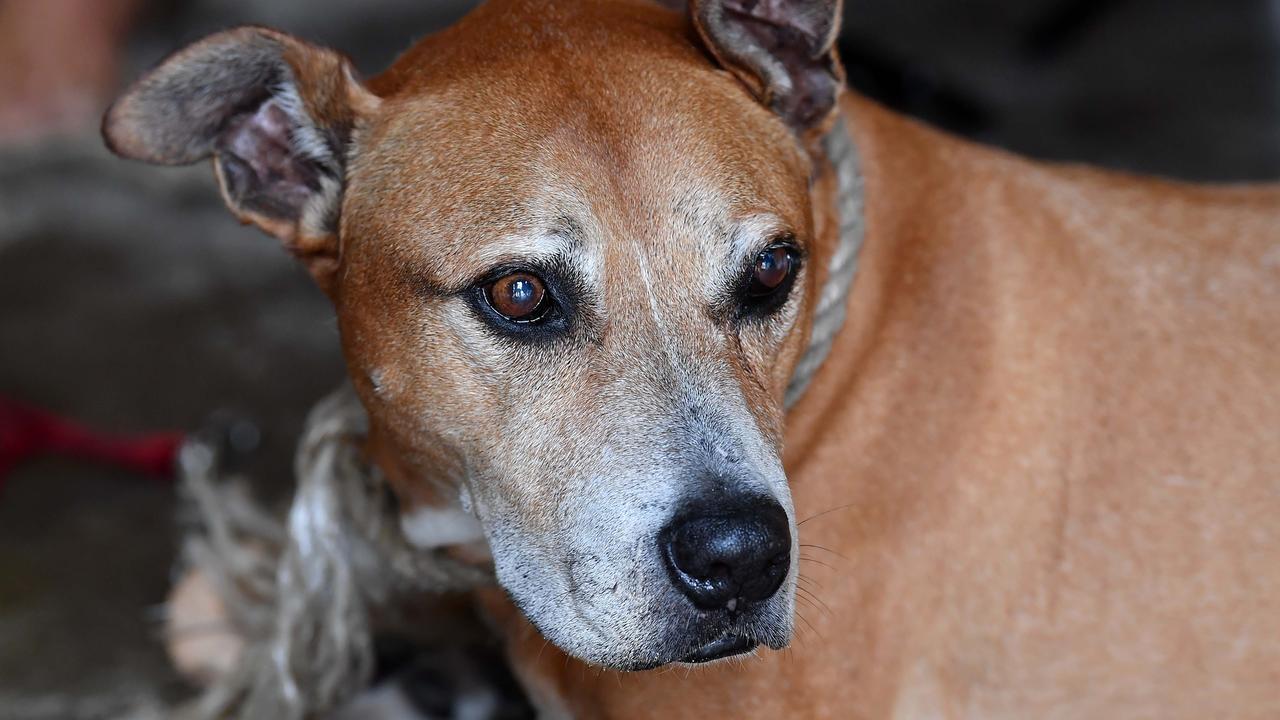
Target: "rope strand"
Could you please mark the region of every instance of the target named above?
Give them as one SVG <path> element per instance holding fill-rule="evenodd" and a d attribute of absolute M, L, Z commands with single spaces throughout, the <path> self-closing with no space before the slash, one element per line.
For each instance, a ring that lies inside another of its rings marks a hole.
<path fill-rule="evenodd" d="M 841 113 L 823 141 L 828 161 L 836 174 L 838 193 L 839 242 L 827 268 L 827 276 L 818 297 L 809 344 L 797 364 L 785 394 L 785 406 L 790 409 L 802 396 L 829 353 L 835 338 L 844 325 L 848 297 L 857 268 L 857 261 L 865 230 L 863 207 L 864 188 L 859 157 L 847 127 L 845 117 Z"/>

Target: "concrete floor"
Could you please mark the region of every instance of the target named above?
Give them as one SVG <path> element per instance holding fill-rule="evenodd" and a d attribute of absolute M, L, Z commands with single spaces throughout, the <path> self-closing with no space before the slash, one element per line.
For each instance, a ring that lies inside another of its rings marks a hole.
<path fill-rule="evenodd" d="M 0 149 L 0 393 L 37 403 L 108 429 L 197 428 L 218 409 L 253 419 L 263 430 L 263 446 L 247 468 L 269 496 L 286 491 L 292 441 L 309 406 L 339 380 L 342 371 L 333 319 L 323 298 L 275 242 L 237 224 L 220 208 L 206 167 L 161 170 L 115 161 L 89 136 L 33 147 Z M 1275 3 L 1242 1 L 1134 0 L 1113 3 L 1048 57 L 1026 44 L 1050 3 L 1009 0 L 857 0 L 850 5 L 845 44 L 855 82 L 899 106 L 984 140 L 1039 155 L 1201 179 L 1280 178 L 1280 89 Z M 0 498 L 0 720 L 103 718 L 137 713 L 185 692 L 155 643 L 158 614 L 176 547 L 172 491 L 147 480 L 64 461 L 46 460 L 19 469 Z M 309 0 L 263 3 L 246 0 L 204 0 L 190 4 L 160 3 L 129 47 L 129 65 L 136 71 L 186 41 L 228 24 L 251 22 L 275 25 L 350 52 L 362 68 L 373 72 L 413 39 L 460 13 L 463 4 L 374 0 L 357 5 Z"/>

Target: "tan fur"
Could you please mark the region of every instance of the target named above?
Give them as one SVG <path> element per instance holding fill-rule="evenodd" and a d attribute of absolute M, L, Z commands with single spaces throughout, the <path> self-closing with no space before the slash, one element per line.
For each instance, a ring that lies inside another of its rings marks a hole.
<path fill-rule="evenodd" d="M 646 491 L 686 481 L 663 442 L 677 401 L 691 386 L 730 416 L 763 468 L 782 451 L 800 540 L 797 637 L 789 649 L 700 668 L 624 674 L 587 667 L 548 644 L 499 591 L 481 598 L 506 634 L 518 670 L 545 711 L 591 718 L 920 718 L 1275 717 L 1280 715 L 1280 215 L 1280 188 L 1204 188 L 1033 162 L 949 137 L 850 95 L 840 101 L 863 163 L 867 233 L 843 331 L 801 403 L 784 418 L 780 398 L 806 337 L 813 298 L 836 240 L 832 173 L 730 73 L 715 68 L 686 18 L 641 2 L 494 0 L 449 30 L 422 41 L 368 86 L 379 99 L 355 110 L 336 270 L 323 283 L 334 300 L 353 377 L 371 416 L 372 452 L 408 509 L 454 501 L 476 505 L 490 541 L 513 528 L 546 568 L 573 553 L 605 552 Z M 607 308 L 587 343 L 544 350 L 494 344 L 454 294 L 500 260 L 563 248 L 568 236 L 579 240 L 570 253 Z M 702 305 L 724 268 L 723 234 L 762 224 L 792 231 L 810 253 L 797 302 L 771 325 L 728 336 Z M 600 633 L 644 630 L 631 613 L 607 617 Z M 587 544 L 574 531 L 595 513 L 613 513 Z M 555 607 L 586 606 L 600 598 L 570 586 Z"/>
<path fill-rule="evenodd" d="M 512 630 L 517 656 L 582 717 L 924 718 L 1275 717 L 1280 711 L 1280 296 L 1280 190 L 1270 187 L 1200 188 L 1080 168 L 1048 166 L 951 138 L 858 99 L 846 101 L 867 173 L 868 238 L 850 306 L 851 321 L 804 401 L 787 417 L 787 467 L 805 544 L 801 584 L 817 598 L 801 605 L 800 639 L 787 651 L 703 670 L 621 674 L 578 668 L 526 631 Z"/>
<path fill-rule="evenodd" d="M 819 605 L 801 603 L 800 639 L 789 650 L 704 669 L 622 674 L 581 667 L 527 628 L 511 630 L 516 656 L 544 693 L 550 690 L 582 717 L 1274 717 L 1280 705 L 1280 390 L 1280 192 L 1273 188 L 1198 188 L 1085 169 L 1043 165 L 947 137 L 860 100 L 846 101 L 867 175 L 868 238 L 850 306 L 851 321 L 809 393 L 787 420 L 787 467 L 800 519 L 826 512 L 799 528 L 805 548 L 801 569 Z M 733 153 L 737 137 L 727 136 L 718 152 Z"/>

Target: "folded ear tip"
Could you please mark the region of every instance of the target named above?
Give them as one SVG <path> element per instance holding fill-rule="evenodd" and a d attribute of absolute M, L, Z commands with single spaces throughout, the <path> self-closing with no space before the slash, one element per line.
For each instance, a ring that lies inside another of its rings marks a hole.
<path fill-rule="evenodd" d="M 181 165 L 197 161 L 202 157 L 177 156 L 164 152 L 164 143 L 157 137 L 162 134 L 160 130 L 148 127 L 147 117 L 138 106 L 139 99 L 134 91 L 130 90 L 110 105 L 104 113 L 100 130 L 104 143 L 108 150 L 119 157 L 162 165 Z"/>
<path fill-rule="evenodd" d="M 131 121 L 131 114 L 128 109 L 132 96 L 130 91 L 115 100 L 104 112 L 101 125 L 101 135 L 108 150 L 119 157 L 156 163 L 160 162 L 146 142 L 139 124 Z"/>
<path fill-rule="evenodd" d="M 841 0 L 692 0 L 690 7 L 692 21 L 703 44 L 717 62 L 738 77 L 759 100 L 776 113 L 793 129 L 807 136 L 828 123 L 844 80 L 836 46 L 836 38 L 840 24 Z"/>
<path fill-rule="evenodd" d="M 120 157 L 156 164 L 173 165 L 189 164 L 209 156 L 212 151 L 211 133 L 221 121 L 221 115 L 240 98 L 235 96 L 242 76 L 251 78 L 264 65 L 284 35 L 263 27 L 241 26 L 210 35 L 171 54 L 129 86 L 104 112 L 100 131 L 106 147 Z"/>
<path fill-rule="evenodd" d="M 115 100 L 107 107 L 102 116 L 99 130 L 104 143 L 108 150 L 117 156 L 128 157 L 119 139 L 119 133 L 116 114 L 116 109 L 119 101 Z"/>

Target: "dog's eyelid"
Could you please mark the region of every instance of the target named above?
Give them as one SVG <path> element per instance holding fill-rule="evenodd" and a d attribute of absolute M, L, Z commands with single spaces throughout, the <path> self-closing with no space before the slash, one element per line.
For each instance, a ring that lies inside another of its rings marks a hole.
<path fill-rule="evenodd" d="M 579 274 L 570 261 L 559 255 L 549 256 L 517 257 L 497 260 L 482 272 L 475 276 L 462 287 L 464 291 L 471 288 L 482 287 L 510 275 L 520 273 L 534 275 L 553 288 L 577 285 Z"/>
<path fill-rule="evenodd" d="M 794 232 L 787 230 L 775 234 L 763 245 L 757 253 L 765 251 L 775 247 L 785 247 L 802 256 L 806 254 L 806 245 L 808 244 L 801 241 Z"/>
<path fill-rule="evenodd" d="M 734 246 L 725 268 L 732 282 L 736 282 L 741 275 L 756 259 L 760 254 L 777 247 L 785 247 L 802 261 L 807 258 L 809 242 L 786 226 L 775 226 L 764 232 L 754 233 L 750 239 L 740 238 L 734 242 Z"/>
<path fill-rule="evenodd" d="M 794 233 L 788 230 L 784 230 L 767 235 L 751 246 L 740 256 L 735 259 L 735 263 L 728 268 L 732 282 L 736 284 L 751 267 L 760 255 L 776 248 L 784 248 L 790 253 L 801 263 L 808 259 L 807 243 L 802 242 Z"/>

